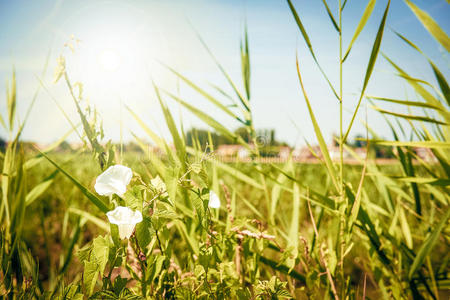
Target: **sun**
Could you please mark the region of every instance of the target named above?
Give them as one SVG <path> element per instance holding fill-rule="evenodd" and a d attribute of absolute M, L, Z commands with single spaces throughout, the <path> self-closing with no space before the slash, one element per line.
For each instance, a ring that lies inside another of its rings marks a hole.
<path fill-rule="evenodd" d="M 106 71 L 112 72 L 113 71 L 117 70 L 120 65 L 120 57 L 116 51 L 109 49 L 110 50 L 105 50 L 100 53 L 98 57 L 98 61 L 101 67 Z"/>

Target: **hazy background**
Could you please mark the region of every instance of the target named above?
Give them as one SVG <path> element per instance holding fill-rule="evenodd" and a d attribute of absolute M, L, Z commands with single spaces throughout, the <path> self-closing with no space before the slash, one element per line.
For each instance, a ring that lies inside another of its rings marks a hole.
<path fill-rule="evenodd" d="M 84 83 L 84 96 L 95 105 L 103 119 L 106 137 L 118 141 L 120 137 L 120 124 L 122 119 L 124 140 L 132 140 L 131 131 L 143 136 L 138 126 L 121 104 L 126 104 L 135 111 L 156 131 L 167 138 L 168 134 L 151 83 L 151 77 L 160 86 L 180 95 L 184 99 L 208 112 L 227 127 L 236 128 L 239 124 L 221 113 L 179 81 L 157 62 L 164 62 L 212 92 L 211 84 L 217 85 L 232 93 L 219 71 L 197 38 L 194 29 L 199 33 L 235 81 L 241 83 L 239 44 L 247 21 L 250 45 L 252 105 L 256 128 L 275 128 L 278 140 L 287 142 L 293 146 L 303 144 L 303 137 L 315 143 L 314 133 L 298 83 L 295 67 L 295 53 L 298 49 L 305 85 L 319 121 L 328 140 L 338 129 L 338 103 L 313 62 L 285 1 L 236 0 L 106 1 L 97 0 L 59 1 L 0 0 L 0 79 L 10 79 L 14 64 L 17 73 L 19 115 L 23 118 L 41 77 L 46 90 L 42 88 L 23 135 L 23 139 L 46 143 L 56 140 L 69 130 L 70 126 L 50 97 L 55 98 L 74 122 L 79 123 L 75 108 L 64 82 L 52 83 L 56 59 L 61 53 L 66 56 L 70 80 Z M 402 1 L 394 0 L 392 4 L 381 49 L 405 70 L 426 80 L 435 82 L 431 69 L 422 57 L 396 37 L 390 28 L 400 32 L 412 41 L 426 46 L 422 48 L 449 77 L 447 53 L 430 36 Z M 319 61 L 338 90 L 338 37 L 320 0 L 302 0 L 293 2 L 305 26 Z M 387 1 L 379 0 L 368 23 L 355 44 L 344 66 L 344 101 L 346 125 L 356 104 L 373 42 Z M 415 98 L 414 93 L 398 78 L 380 55 L 366 94 Z M 366 1 L 349 0 L 343 14 L 344 46 L 345 51 L 366 5 Z M 416 4 L 430 14 L 448 33 L 450 24 L 450 9 L 445 0 L 415 0 Z M 193 127 L 206 128 L 203 123 L 167 98 L 168 103 L 176 120 L 182 120 L 185 129 Z M 390 137 L 386 123 L 374 112 L 368 109 L 368 122 L 381 136 Z M 99 61 L 104 51 L 113 51 L 119 59 L 117 70 L 107 71 Z M 81 40 L 73 54 L 64 44 L 72 35 Z M 0 85 L 0 111 L 6 112 L 5 85 Z M 47 75 L 41 76 L 46 57 L 50 53 Z M 358 121 L 351 136 L 365 131 Z M 336 13 L 337 1 L 328 1 L 331 9 Z M 361 108 L 359 116 L 364 117 L 365 108 Z M 77 143 L 76 134 L 68 139 Z M 6 138 L 6 133 L 0 129 L 0 136 Z"/>

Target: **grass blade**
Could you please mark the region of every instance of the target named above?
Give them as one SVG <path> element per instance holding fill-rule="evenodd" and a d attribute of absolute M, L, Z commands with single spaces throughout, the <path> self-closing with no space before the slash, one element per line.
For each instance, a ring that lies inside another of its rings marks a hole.
<path fill-rule="evenodd" d="M 218 160 L 212 160 L 212 164 L 213 162 L 217 167 L 223 171 L 224 171 L 231 175 L 237 179 L 250 185 L 258 189 L 264 189 L 263 185 L 261 184 L 251 177 L 242 172 L 236 168 L 233 167 L 226 163 L 223 163 Z M 201 156 L 202 152 L 198 151 L 193 148 L 189 147 L 187 147 L 187 152 L 193 155 L 196 155 Z"/>
<path fill-rule="evenodd" d="M 447 123 L 431 118 L 423 116 L 419 116 L 415 115 L 404 114 L 388 111 L 380 108 L 376 106 L 370 106 L 374 109 L 381 113 L 390 115 L 410 120 L 414 120 L 432 123 L 442 125 L 448 125 Z"/>
<path fill-rule="evenodd" d="M 371 143 L 375 143 L 380 145 L 393 146 L 401 146 L 420 147 L 436 149 L 446 149 L 450 148 L 450 142 L 432 141 L 396 141 L 376 140 L 370 140 Z"/>
<path fill-rule="evenodd" d="M 405 0 L 406 3 L 416 16 L 422 24 L 435 39 L 448 51 L 450 51 L 450 39 L 444 31 L 434 20 L 429 14 L 419 8 L 409 0 Z"/>
<path fill-rule="evenodd" d="M 438 239 L 441 232 L 445 226 L 450 216 L 450 211 L 448 208 L 446 213 L 441 220 L 434 230 L 430 235 L 423 243 L 419 249 L 415 258 L 411 266 L 407 277 L 411 280 L 413 276 L 419 269 L 428 255 L 430 253 Z"/>
<path fill-rule="evenodd" d="M 347 138 L 349 134 L 358 111 L 366 89 L 374 67 L 379 51 L 384 31 L 384 29 L 388 13 L 390 4 L 390 0 L 389 0 L 387 5 L 376 36 L 372 49 L 364 80 L 363 85 L 357 106 L 354 112 L 347 130 L 342 141 L 341 142 L 345 144 Z"/>
<path fill-rule="evenodd" d="M 432 68 L 441 90 L 443 96 L 446 100 L 448 105 L 450 105 L 450 89 L 444 75 L 441 72 L 437 67 L 431 60 L 431 59 L 426 56 L 421 50 L 421 49 L 405 37 L 399 33 L 395 31 L 393 32 L 399 37 L 406 43 L 417 51 L 421 54 L 427 59 L 429 63 Z"/>
<path fill-rule="evenodd" d="M 343 62 L 345 61 L 349 54 L 354 42 L 355 42 L 361 32 L 365 26 L 373 11 L 374 7 L 376 3 L 376 0 L 370 0 L 367 5 L 361 18 L 355 31 L 351 41 L 346 51 L 342 61 Z"/>
<path fill-rule="evenodd" d="M 8 112 L 9 128 L 11 132 L 13 129 L 15 117 L 17 97 L 16 88 L 16 76 L 15 69 L 13 69 L 12 79 L 11 82 L 11 86 L 7 85 L 6 89 L 7 97 L 7 108 Z"/>
<path fill-rule="evenodd" d="M 160 95 L 159 90 L 153 82 L 153 86 L 157 97 L 164 115 L 166 123 L 172 136 L 175 147 L 177 150 L 177 154 L 180 161 L 180 162 L 184 162 L 185 158 L 185 152 L 186 154 L 184 141 L 178 131 L 177 127 L 170 111 L 166 105 L 163 101 Z M 182 163 L 183 167 L 184 169 L 184 163 L 183 165 Z"/>
<path fill-rule="evenodd" d="M 178 72 L 171 68 L 167 66 L 166 67 L 179 78 L 187 84 L 197 92 L 204 97 L 223 111 L 230 116 L 235 119 L 241 122 L 243 121 L 238 117 L 227 107 L 211 95 L 204 90 L 202 89 L 187 78 Z"/>
<path fill-rule="evenodd" d="M 329 154 L 327 145 L 326 144 L 312 109 L 309 99 L 307 95 L 303 84 L 298 62 L 298 58 L 297 56 L 296 61 L 297 73 L 302 91 L 307 105 L 311 120 L 313 124 L 314 129 L 322 154 L 324 158 L 327 169 L 330 175 L 335 187 L 337 191 L 339 190 L 337 178 L 335 170 Z"/>
<path fill-rule="evenodd" d="M 295 260 L 298 254 L 299 229 L 300 217 L 300 192 L 298 184 L 294 182 L 293 184 L 292 207 L 291 221 L 289 229 L 288 240 L 288 248 L 292 247 L 291 258 L 286 261 L 288 265 L 292 270 L 295 264 Z"/>
<path fill-rule="evenodd" d="M 207 124 L 222 134 L 229 138 L 233 140 L 241 140 L 238 136 L 231 132 L 210 116 L 202 111 L 196 108 L 174 95 L 169 92 L 165 91 L 166 94 L 176 101 L 182 105 Z M 240 142 L 246 144 L 244 143 L 246 142 L 242 141 Z"/>
<path fill-rule="evenodd" d="M 51 159 L 44 153 L 37 149 L 46 159 L 62 173 L 86 196 L 89 200 L 103 212 L 105 213 L 109 211 L 109 209 L 107 205 L 100 199 L 94 194 L 91 192 L 78 181 L 55 162 Z"/>
<path fill-rule="evenodd" d="M 397 65 L 390 59 L 387 56 L 383 55 L 383 56 L 400 74 L 414 89 L 419 95 L 431 105 L 441 108 L 438 111 L 445 119 L 448 122 L 450 122 L 450 115 L 446 108 L 442 105 L 442 103 L 423 87 L 413 78 L 409 76 L 406 72 Z M 429 85 L 428 83 L 425 84 Z"/>
<path fill-rule="evenodd" d="M 140 126 L 160 149 L 165 149 L 165 143 L 154 131 L 150 129 L 136 113 L 127 106 L 126 107 L 127 109 Z"/>
<path fill-rule="evenodd" d="M 436 106 L 432 104 L 421 102 L 416 101 L 400 100 L 382 97 L 370 96 L 368 96 L 366 97 L 370 99 L 384 101 L 403 105 L 420 107 L 433 109 L 437 110 L 441 110 L 441 107 Z"/>
<path fill-rule="evenodd" d="M 250 100 L 250 74 L 251 76 L 250 67 L 250 63 L 249 46 L 248 39 L 247 26 L 245 26 L 244 38 L 244 42 L 241 41 L 240 47 L 241 61 L 241 65 L 243 81 L 246 93 L 247 99 Z"/>
<path fill-rule="evenodd" d="M 246 112 L 250 112 L 250 106 L 249 101 L 239 90 L 223 67 L 216 58 L 205 42 L 203 40 L 199 34 L 197 32 L 197 35 L 200 41 L 209 54 L 212 58 L 216 64 L 217 66 L 225 77 L 228 82 L 233 89 L 242 104 L 243 105 Z"/>
<path fill-rule="evenodd" d="M 320 71 L 326 80 L 336 98 L 340 101 L 340 99 L 336 91 L 328 78 L 319 63 L 313 50 L 308 34 L 307 34 L 305 29 L 295 8 L 292 3 L 291 0 L 287 0 L 290 9 L 292 13 L 300 31 L 313 58 Z"/>
<path fill-rule="evenodd" d="M 340 29 L 334 17 L 327 4 L 326 0 L 322 0 L 323 3 L 325 7 L 329 17 L 333 25 L 338 33 L 340 33 Z"/>

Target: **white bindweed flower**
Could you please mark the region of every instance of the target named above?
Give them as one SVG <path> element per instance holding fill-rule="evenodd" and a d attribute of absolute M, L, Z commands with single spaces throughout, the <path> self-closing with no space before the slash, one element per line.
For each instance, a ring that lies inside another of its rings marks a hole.
<path fill-rule="evenodd" d="M 128 207 L 118 206 L 112 211 L 107 212 L 107 216 L 110 222 L 110 223 L 118 225 L 120 239 L 128 239 L 132 234 L 137 223 L 140 223 L 143 219 L 142 214 L 139 210 L 134 211 Z"/>
<path fill-rule="evenodd" d="M 132 177 L 132 170 L 126 166 L 120 165 L 115 165 L 110 167 L 97 177 L 96 182 L 94 187 L 97 193 L 101 195 L 108 196 L 115 194 L 122 196 L 126 191 L 127 186 L 130 182 Z"/>
<path fill-rule="evenodd" d="M 209 199 L 208 206 L 212 208 L 220 208 L 221 203 L 219 198 L 217 194 L 214 191 L 210 190 L 209 195 Z"/>

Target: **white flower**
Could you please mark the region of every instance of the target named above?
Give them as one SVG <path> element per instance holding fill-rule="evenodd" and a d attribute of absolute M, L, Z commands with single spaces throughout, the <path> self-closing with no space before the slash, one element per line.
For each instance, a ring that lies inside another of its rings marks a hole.
<path fill-rule="evenodd" d="M 126 192 L 126 186 L 130 183 L 132 176 L 132 170 L 129 168 L 122 165 L 115 165 L 110 167 L 105 171 L 97 177 L 96 182 L 94 188 L 98 194 L 106 196 L 110 196 L 114 194 L 121 196 Z"/>
<path fill-rule="evenodd" d="M 208 206 L 212 208 L 220 208 L 221 202 L 220 204 L 220 200 L 218 196 L 214 191 L 210 190 L 209 195 L 209 199 Z"/>
<path fill-rule="evenodd" d="M 128 239 L 132 234 L 134 230 L 136 224 L 141 222 L 143 219 L 142 214 L 139 210 L 134 211 L 128 207 L 118 206 L 112 211 L 107 212 L 107 216 L 110 222 L 110 223 L 118 225 L 120 239 Z"/>

